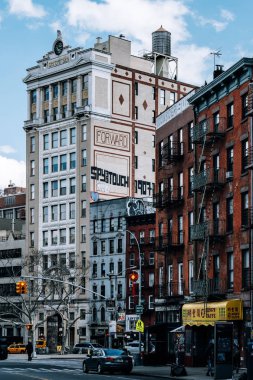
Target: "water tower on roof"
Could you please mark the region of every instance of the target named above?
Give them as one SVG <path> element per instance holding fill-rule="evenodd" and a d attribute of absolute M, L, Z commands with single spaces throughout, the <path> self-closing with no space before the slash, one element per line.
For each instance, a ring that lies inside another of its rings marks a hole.
<path fill-rule="evenodd" d="M 157 75 L 176 80 L 178 79 L 178 59 L 171 56 L 171 33 L 163 28 L 162 24 L 161 27 L 157 30 L 152 33 L 152 52 L 150 53 L 145 52 L 144 57 L 153 61 L 154 63 L 154 73 Z"/>

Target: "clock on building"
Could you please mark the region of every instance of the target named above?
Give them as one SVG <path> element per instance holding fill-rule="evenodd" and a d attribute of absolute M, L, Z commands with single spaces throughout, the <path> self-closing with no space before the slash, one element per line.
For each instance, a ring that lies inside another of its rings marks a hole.
<path fill-rule="evenodd" d="M 62 40 L 56 40 L 54 44 L 54 52 L 56 55 L 60 55 L 62 53 L 63 49 L 63 44 Z"/>

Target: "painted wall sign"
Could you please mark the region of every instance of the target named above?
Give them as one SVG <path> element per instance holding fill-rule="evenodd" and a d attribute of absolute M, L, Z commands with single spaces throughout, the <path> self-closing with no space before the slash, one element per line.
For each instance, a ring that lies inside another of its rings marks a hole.
<path fill-rule="evenodd" d="M 129 151 L 130 147 L 130 134 L 128 133 L 121 132 L 110 129 L 101 128 L 99 127 L 95 127 L 95 144 L 100 146 Z"/>
<path fill-rule="evenodd" d="M 158 129 L 175 117 L 181 113 L 187 108 L 190 106 L 188 102 L 188 100 L 195 92 L 195 90 L 193 90 L 165 111 L 159 116 L 157 117 L 156 121 L 156 125 L 157 129 Z"/>
<path fill-rule="evenodd" d="M 155 184 L 150 182 L 139 180 L 135 180 L 135 193 L 140 193 L 142 195 L 146 195 L 150 196 L 153 195 L 154 188 Z"/>
<path fill-rule="evenodd" d="M 107 170 L 93 166 L 91 166 L 91 179 L 110 184 L 115 186 L 128 187 L 129 187 L 129 177 L 127 176 L 121 175 Z"/>

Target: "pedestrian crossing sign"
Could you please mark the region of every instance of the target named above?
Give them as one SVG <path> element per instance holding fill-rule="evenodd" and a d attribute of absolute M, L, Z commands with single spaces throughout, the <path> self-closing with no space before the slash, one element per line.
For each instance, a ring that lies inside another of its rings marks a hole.
<path fill-rule="evenodd" d="M 136 330 L 142 333 L 144 333 L 144 324 L 142 320 L 141 322 L 140 318 L 138 321 L 137 319 L 136 326 Z"/>

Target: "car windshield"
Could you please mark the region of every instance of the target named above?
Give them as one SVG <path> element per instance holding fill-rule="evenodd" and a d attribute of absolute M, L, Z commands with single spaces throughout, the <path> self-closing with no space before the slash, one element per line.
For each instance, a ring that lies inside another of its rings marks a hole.
<path fill-rule="evenodd" d="M 123 350 L 117 349 L 104 349 L 105 355 L 108 356 L 118 356 L 126 354 L 127 353 Z"/>

